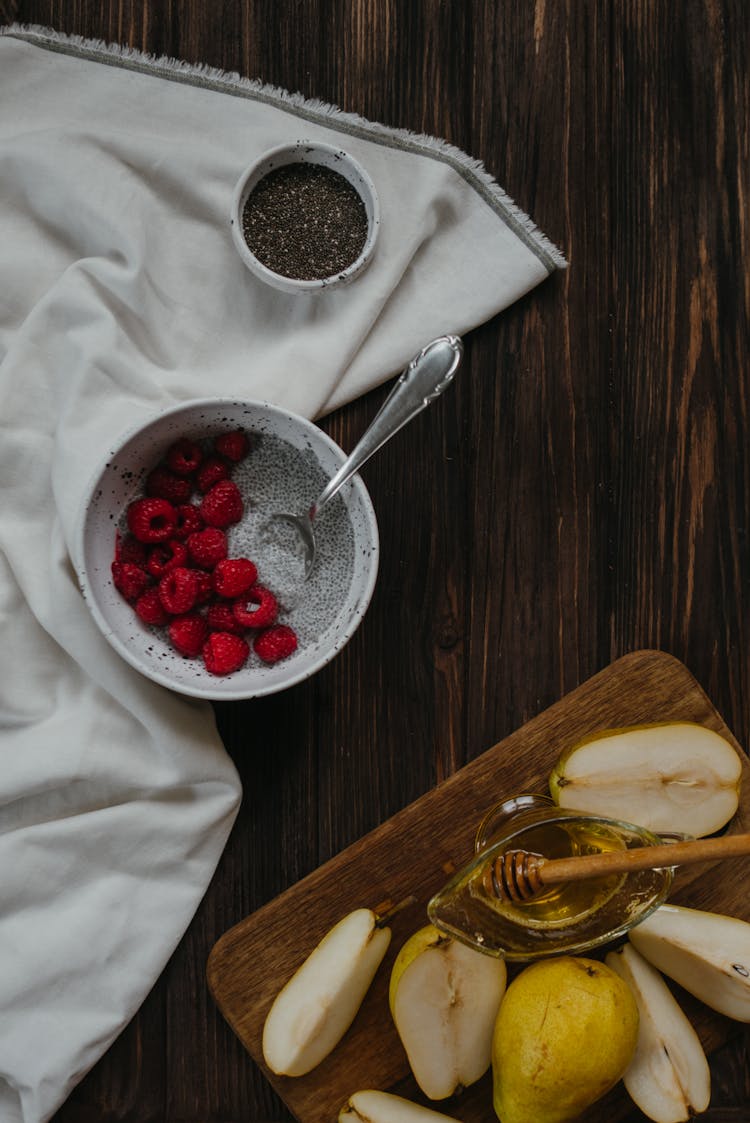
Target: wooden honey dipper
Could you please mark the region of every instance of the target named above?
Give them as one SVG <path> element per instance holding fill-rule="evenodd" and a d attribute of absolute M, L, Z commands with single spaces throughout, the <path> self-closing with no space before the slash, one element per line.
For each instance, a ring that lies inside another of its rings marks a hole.
<path fill-rule="evenodd" d="M 583 879 L 587 880 L 608 875 L 697 863 L 750 854 L 750 832 L 713 838 L 694 840 L 555 859 L 548 859 L 536 853 L 524 850 L 509 850 L 498 856 L 484 871 L 483 884 L 488 893 L 500 900 L 516 903 L 531 900 L 549 886 Z"/>

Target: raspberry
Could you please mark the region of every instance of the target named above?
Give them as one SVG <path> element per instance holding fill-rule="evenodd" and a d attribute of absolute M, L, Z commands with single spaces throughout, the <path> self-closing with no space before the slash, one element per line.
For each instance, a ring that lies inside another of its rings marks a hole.
<path fill-rule="evenodd" d="M 127 601 L 134 603 L 150 583 L 148 574 L 138 566 L 130 562 L 122 562 L 116 559 L 111 566 L 112 579 L 116 588 Z"/>
<path fill-rule="evenodd" d="M 195 575 L 197 591 L 195 605 L 201 605 L 207 603 L 213 598 L 214 594 L 213 586 L 211 576 L 208 572 L 197 569 L 192 571 Z"/>
<path fill-rule="evenodd" d="M 297 637 L 292 628 L 286 625 L 275 625 L 260 632 L 254 640 L 253 647 L 257 655 L 266 663 L 272 664 L 291 655 L 296 649 L 298 644 Z"/>
<path fill-rule="evenodd" d="M 202 650 L 203 659 L 207 670 L 214 675 L 223 675 L 232 673 L 240 668 L 245 662 L 249 654 L 249 645 L 242 637 L 226 632 L 212 632 L 204 644 Z"/>
<path fill-rule="evenodd" d="M 179 616 L 172 620 L 168 627 L 168 633 L 171 644 L 181 655 L 190 658 L 196 657 L 200 654 L 208 633 L 208 628 L 205 618 L 197 612 Z"/>
<path fill-rule="evenodd" d="M 174 534 L 175 538 L 181 541 L 185 541 L 191 534 L 202 529 L 204 524 L 197 507 L 191 504 L 184 504 L 177 507 L 177 521 Z"/>
<path fill-rule="evenodd" d="M 207 620 L 210 631 L 227 632 L 239 635 L 243 634 L 245 629 L 235 616 L 231 606 L 225 602 L 217 602 L 210 605 L 207 611 Z"/>
<path fill-rule="evenodd" d="M 190 611 L 195 604 L 198 588 L 195 571 L 184 567 L 177 567 L 160 579 L 158 587 L 160 599 L 165 610 L 171 615 L 181 615 Z"/>
<path fill-rule="evenodd" d="M 248 454 L 250 447 L 250 442 L 246 433 L 241 430 L 220 434 L 214 441 L 214 447 L 219 454 L 234 463 L 238 463 Z"/>
<path fill-rule="evenodd" d="M 179 476 L 187 476 L 196 471 L 203 459 L 203 451 L 198 443 L 187 438 L 180 438 L 171 446 L 166 455 L 166 463 L 171 470 Z"/>
<path fill-rule="evenodd" d="M 154 578 L 159 579 L 166 573 L 178 566 L 184 566 L 187 560 L 187 549 L 184 544 L 176 540 L 171 540 L 165 543 L 155 545 L 149 552 L 146 567 L 147 572 Z"/>
<path fill-rule="evenodd" d="M 138 599 L 135 604 L 135 612 L 143 622 L 149 625 L 160 626 L 166 623 L 169 617 L 161 602 L 158 589 L 153 586 L 145 591 Z"/>
<path fill-rule="evenodd" d="M 175 505 L 186 503 L 192 493 L 192 486 L 189 480 L 179 476 L 163 466 L 158 466 L 150 472 L 145 481 L 145 493 L 149 496 L 165 499 Z"/>
<path fill-rule="evenodd" d="M 205 494 L 218 482 L 229 477 L 230 473 L 230 466 L 226 461 L 216 456 L 206 458 L 196 474 L 196 483 L 199 491 Z"/>
<path fill-rule="evenodd" d="M 210 526 L 223 528 L 240 521 L 243 513 L 243 507 L 242 498 L 238 488 L 232 481 L 225 479 L 215 484 L 204 497 L 200 506 L 200 513 L 205 523 Z"/>
<path fill-rule="evenodd" d="M 137 540 L 147 543 L 154 543 L 164 541 L 172 537 L 177 521 L 177 514 L 174 506 L 165 499 L 149 497 L 137 500 L 130 504 L 127 510 L 127 520 L 130 531 Z"/>
<path fill-rule="evenodd" d="M 254 584 L 247 592 L 232 605 L 232 612 L 237 621 L 246 628 L 265 628 L 274 623 L 278 613 L 278 604 L 275 596 L 270 590 L 258 584 Z M 258 607 L 249 608 L 250 603 Z"/>
<path fill-rule="evenodd" d="M 135 538 L 131 535 L 127 535 L 124 539 L 120 539 L 119 534 L 116 541 L 115 556 L 115 560 L 122 562 L 127 562 L 132 563 L 142 568 L 145 568 L 147 557 L 147 552 L 146 545 Z"/>
<path fill-rule="evenodd" d="M 225 533 L 216 527 L 210 527 L 191 534 L 187 541 L 187 549 L 192 560 L 198 565 L 205 569 L 211 569 L 219 562 L 227 557 L 228 545 Z"/>
<path fill-rule="evenodd" d="M 253 562 L 245 558 L 229 558 L 218 562 L 213 573 L 213 585 L 217 595 L 228 598 L 234 598 L 239 596 L 255 584 L 257 577 L 257 568 Z"/>

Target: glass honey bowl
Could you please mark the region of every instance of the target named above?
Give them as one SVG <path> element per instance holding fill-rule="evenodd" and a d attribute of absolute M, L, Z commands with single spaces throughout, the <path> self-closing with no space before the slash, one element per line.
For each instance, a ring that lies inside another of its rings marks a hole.
<path fill-rule="evenodd" d="M 550 859 L 652 846 L 689 837 L 675 834 L 659 836 L 639 826 L 617 820 L 559 808 L 548 796 L 522 793 L 492 806 L 480 824 L 475 837 L 475 857 L 428 902 L 428 917 L 437 928 L 479 950 L 512 961 L 529 961 L 555 955 L 584 953 L 616 939 L 653 912 L 667 897 L 673 881 L 674 867 L 648 869 L 549 886 L 529 900 L 517 902 L 500 899 L 491 889 L 492 879 L 485 876 L 498 857 L 509 850 L 526 850 Z"/>

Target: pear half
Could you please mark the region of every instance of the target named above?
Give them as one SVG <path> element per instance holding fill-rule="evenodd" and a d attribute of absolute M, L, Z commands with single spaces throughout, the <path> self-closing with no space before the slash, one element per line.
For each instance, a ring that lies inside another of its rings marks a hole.
<path fill-rule="evenodd" d="M 704 726 L 689 721 L 638 726 L 603 733 L 586 740 L 562 754 L 551 773 L 549 785 L 552 798 L 561 807 L 622 820 L 640 825 L 656 833 L 688 833 L 697 838 L 712 834 L 726 824 L 737 810 L 742 767 L 739 755 L 727 740 Z"/>
<path fill-rule="evenodd" d="M 676 905 L 662 905 L 630 931 L 630 940 L 645 959 L 708 1006 L 733 1019 L 750 1023 L 750 924 L 737 918 Z"/>
<path fill-rule="evenodd" d="M 389 927 L 378 927 L 378 918 L 372 910 L 361 908 L 349 913 L 330 930 L 280 991 L 270 1009 L 264 1024 L 262 1043 L 263 1056 L 268 1067 L 278 1075 L 299 1076 L 311 1071 L 333 1050 L 350 1026 L 355 1017 L 389 945 L 391 934 Z"/>
<path fill-rule="evenodd" d="M 624 1085 L 635 1104 L 655 1123 L 681 1123 L 706 1110 L 710 1099 L 710 1070 L 703 1047 L 695 1030 L 659 972 L 642 957 L 631 943 L 625 943 L 622 947 L 607 954 L 604 962 L 628 984 L 636 1000 L 639 1012 L 639 1028 L 635 1055 L 623 1078 Z"/>
<path fill-rule="evenodd" d="M 440 1100 L 477 1081 L 490 1067 L 493 1026 L 506 985 L 507 973 L 504 961 L 477 951 L 441 933 L 431 924 L 412 935 L 400 950 L 393 967 L 390 981 L 389 1002 L 396 1029 L 406 1052 L 411 1070 L 420 1088 L 429 1099 Z"/>
<path fill-rule="evenodd" d="M 376 1090 L 362 1090 L 351 1096 L 338 1115 L 338 1123 L 459 1123 L 455 1119 L 396 1095 Z"/>

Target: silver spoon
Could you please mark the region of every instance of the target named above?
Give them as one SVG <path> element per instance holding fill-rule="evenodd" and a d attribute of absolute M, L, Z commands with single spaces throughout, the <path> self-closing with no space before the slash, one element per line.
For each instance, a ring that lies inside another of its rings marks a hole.
<path fill-rule="evenodd" d="M 292 527 L 295 532 L 294 547 L 298 545 L 306 580 L 310 575 L 315 564 L 316 548 L 314 520 L 340 489 L 363 465 L 376 452 L 397 432 L 439 396 L 452 381 L 463 354 L 463 346 L 459 336 L 447 335 L 438 338 L 427 344 L 410 362 L 400 376 L 374 419 L 354 449 L 317 498 L 306 511 L 297 514 L 282 512 L 271 514 L 264 530 L 273 534 L 273 523 L 280 523 Z"/>

